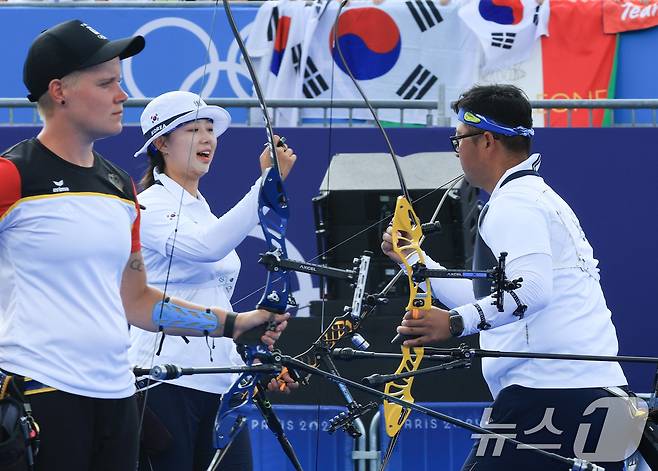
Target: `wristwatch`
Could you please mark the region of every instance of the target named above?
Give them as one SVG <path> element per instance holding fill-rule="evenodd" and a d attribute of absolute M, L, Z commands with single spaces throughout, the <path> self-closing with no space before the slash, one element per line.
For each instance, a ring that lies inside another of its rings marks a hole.
<path fill-rule="evenodd" d="M 449 320 L 449 331 L 453 337 L 459 337 L 463 333 L 464 329 L 464 324 L 463 317 L 456 311 L 452 310 L 448 312 L 450 313 Z"/>

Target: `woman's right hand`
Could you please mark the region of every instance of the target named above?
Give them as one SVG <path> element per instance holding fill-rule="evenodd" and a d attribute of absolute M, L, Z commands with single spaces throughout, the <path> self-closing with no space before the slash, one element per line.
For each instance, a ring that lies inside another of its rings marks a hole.
<path fill-rule="evenodd" d="M 281 139 L 279 135 L 274 135 L 274 140 L 277 145 L 276 149 L 279 168 L 282 179 L 285 179 L 294 165 L 297 157 L 292 148 L 291 148 L 284 144 L 283 146 L 278 146 L 278 144 Z M 260 156 L 260 161 L 261 171 L 263 172 L 268 168 L 272 167 L 272 159 L 271 161 L 269 146 L 266 146 Z"/>

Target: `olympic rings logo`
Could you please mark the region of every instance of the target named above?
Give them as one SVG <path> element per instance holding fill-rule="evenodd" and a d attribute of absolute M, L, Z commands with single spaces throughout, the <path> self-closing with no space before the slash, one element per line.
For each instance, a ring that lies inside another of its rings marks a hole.
<path fill-rule="evenodd" d="M 162 28 L 179 28 L 191 34 L 201 42 L 204 50 L 208 49 L 208 63 L 198 67 L 188 74 L 181 85 L 177 87 L 169 87 L 173 89 L 191 91 L 193 84 L 203 77 L 204 73 L 208 76 L 200 95 L 206 97 L 211 96 L 217 86 L 221 71 L 226 71 L 229 83 L 234 94 L 240 98 L 251 98 L 250 90 L 245 90 L 239 78 L 241 76 L 251 82 L 246 66 L 240 60 L 240 50 L 234 38 L 227 52 L 227 60 L 221 60 L 216 45 L 206 31 L 193 22 L 179 17 L 166 17 L 153 20 L 145 24 L 135 31 L 134 35 L 141 35 L 145 37 L 150 33 Z M 131 97 L 144 98 L 144 94 L 138 85 L 133 70 L 133 56 L 122 61 L 124 81 L 127 90 Z M 240 33 L 243 38 L 247 36 L 251 28 L 251 23 L 242 29 Z"/>

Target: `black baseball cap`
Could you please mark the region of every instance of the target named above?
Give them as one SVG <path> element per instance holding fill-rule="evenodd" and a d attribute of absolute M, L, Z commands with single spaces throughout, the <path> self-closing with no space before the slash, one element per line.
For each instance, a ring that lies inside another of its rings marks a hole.
<path fill-rule="evenodd" d="M 54 79 L 59 79 L 75 71 L 103 63 L 117 57 L 124 59 L 139 53 L 145 47 L 145 41 L 142 36 L 138 36 L 111 41 L 89 25 L 78 20 L 70 20 L 52 27 L 42 32 L 33 42 L 29 49 L 23 70 L 23 81 L 29 92 L 27 98 L 32 102 L 36 102 L 48 89 L 49 83 Z"/>

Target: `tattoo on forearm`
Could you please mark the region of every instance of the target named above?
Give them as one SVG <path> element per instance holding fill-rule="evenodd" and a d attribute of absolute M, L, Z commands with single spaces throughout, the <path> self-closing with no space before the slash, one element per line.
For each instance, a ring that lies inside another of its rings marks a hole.
<path fill-rule="evenodd" d="M 138 259 L 134 259 L 130 261 L 130 268 L 133 270 L 141 272 L 143 271 L 144 264 L 143 264 L 142 260 Z"/>

